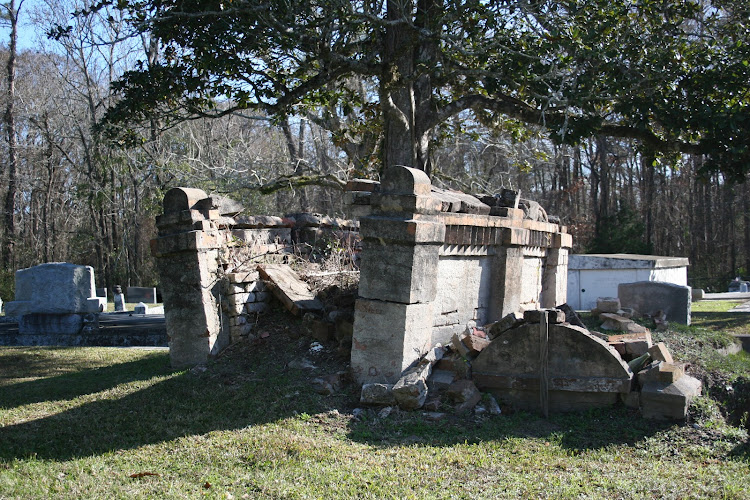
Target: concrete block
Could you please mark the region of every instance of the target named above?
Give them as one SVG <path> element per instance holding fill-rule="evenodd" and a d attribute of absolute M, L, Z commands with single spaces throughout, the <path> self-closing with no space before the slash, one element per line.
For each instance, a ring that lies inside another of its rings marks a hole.
<path fill-rule="evenodd" d="M 432 327 L 433 307 L 432 303 L 422 304 L 405 304 L 360 298 L 355 305 L 354 331 L 351 358 L 351 366 L 358 383 L 396 383 L 403 371 L 429 350 L 432 342 Z"/>
<path fill-rule="evenodd" d="M 691 303 L 691 287 L 671 283 L 652 281 L 642 281 L 633 283 L 622 283 L 618 285 L 618 296 L 623 307 L 630 307 L 642 314 L 653 315 L 661 310 L 666 314 L 666 320 L 690 325 Z"/>
<path fill-rule="evenodd" d="M 370 242 L 366 248 L 366 259 L 363 259 L 360 272 L 359 297 L 404 303 L 405 304 L 430 302 L 435 300 L 437 292 L 437 273 L 435 273 L 439 263 L 439 247 L 432 245 L 388 245 Z"/>
<path fill-rule="evenodd" d="M 437 219 L 428 218 L 412 219 L 397 217 L 373 216 L 361 219 L 360 233 L 363 240 L 373 240 L 379 243 L 386 242 L 391 242 L 405 244 L 441 244 L 445 241 L 446 226 Z"/>
<path fill-rule="evenodd" d="M 641 406 L 641 412 L 644 418 L 661 419 L 684 419 L 687 414 L 687 410 L 692 398 L 701 394 L 701 382 L 693 377 L 686 375 L 671 384 L 656 382 L 649 382 L 642 387 L 640 398 Z"/>

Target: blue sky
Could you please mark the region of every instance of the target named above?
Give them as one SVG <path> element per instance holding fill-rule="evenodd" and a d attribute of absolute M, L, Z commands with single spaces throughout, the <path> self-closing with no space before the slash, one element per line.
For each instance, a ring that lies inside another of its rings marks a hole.
<path fill-rule="evenodd" d="M 39 36 L 45 36 L 37 31 L 35 26 L 30 23 L 30 12 L 38 6 L 39 0 L 24 0 L 21 9 L 18 34 L 18 46 L 20 50 L 24 50 L 33 49 L 38 47 L 38 40 Z M 0 45 L 7 47 L 9 42 L 10 27 L 5 23 L 0 24 Z"/>

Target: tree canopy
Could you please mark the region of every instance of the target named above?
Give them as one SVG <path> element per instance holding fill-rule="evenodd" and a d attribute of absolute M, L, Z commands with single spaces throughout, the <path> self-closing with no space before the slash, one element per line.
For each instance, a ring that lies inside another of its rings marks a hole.
<path fill-rule="evenodd" d="M 161 56 L 144 61 L 114 84 L 120 101 L 107 112 L 104 122 L 110 131 L 133 139 L 137 123 L 150 122 L 166 128 L 180 121 L 252 109 L 277 118 L 315 108 L 362 120 L 380 130 L 383 166 L 408 165 L 431 171 L 431 143 L 436 126 L 468 109 L 487 126 L 530 124 L 545 127 L 554 141 L 571 144 L 594 134 L 637 139 L 648 155 L 703 154 L 705 171 L 720 170 L 740 180 L 750 168 L 750 6 L 743 0 L 124 0 L 117 0 L 117 6 L 129 13 L 132 28 L 161 42 Z M 353 78 L 367 82 L 363 92 L 355 92 L 346 82 Z"/>

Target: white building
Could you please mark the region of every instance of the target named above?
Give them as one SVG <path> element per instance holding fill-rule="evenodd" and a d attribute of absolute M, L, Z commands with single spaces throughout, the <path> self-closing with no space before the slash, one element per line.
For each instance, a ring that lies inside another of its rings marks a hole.
<path fill-rule="evenodd" d="M 590 310 L 596 306 L 597 297 L 617 297 L 618 284 L 642 281 L 658 281 L 687 286 L 687 269 L 689 262 L 687 258 L 626 254 L 582 254 L 569 256 L 568 267 L 568 280 L 567 303 L 576 310 Z"/>

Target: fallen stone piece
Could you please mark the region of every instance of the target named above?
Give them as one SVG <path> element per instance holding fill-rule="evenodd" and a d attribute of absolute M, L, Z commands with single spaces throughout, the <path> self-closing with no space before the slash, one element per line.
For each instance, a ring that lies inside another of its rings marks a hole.
<path fill-rule="evenodd" d="M 646 328 L 646 331 L 641 333 L 633 333 L 618 335 L 613 335 L 609 336 L 608 341 L 611 345 L 622 343 L 625 351 L 625 355 L 640 356 L 648 352 L 652 345 L 652 340 L 650 332 Z"/>
<path fill-rule="evenodd" d="M 426 353 L 422 360 L 428 362 L 432 365 L 434 365 L 444 357 L 446 350 L 447 349 L 441 345 L 443 344 L 438 343 L 431 349 Z"/>
<path fill-rule="evenodd" d="M 496 399 L 492 394 L 486 393 L 487 402 L 488 410 L 491 415 L 500 415 L 502 412 L 500 407 Z"/>
<path fill-rule="evenodd" d="M 440 390 L 447 389 L 455 380 L 456 376 L 454 372 L 449 370 L 444 370 L 434 369 L 431 374 L 430 378 L 428 380 L 428 386 Z"/>
<path fill-rule="evenodd" d="M 616 297 L 598 297 L 597 302 L 596 309 L 602 313 L 617 313 L 620 311 L 621 307 L 620 299 Z"/>
<path fill-rule="evenodd" d="M 414 410 L 422 407 L 426 399 L 428 391 L 426 381 L 431 371 L 431 366 L 428 362 L 410 370 L 404 375 L 399 380 L 393 387 L 393 394 L 400 408 L 407 410 Z"/>
<path fill-rule="evenodd" d="M 665 344 L 663 342 L 659 342 L 649 348 L 648 352 L 653 360 L 664 361 L 668 363 L 673 363 L 674 361 L 672 356 Z"/>
<path fill-rule="evenodd" d="M 460 380 L 453 383 L 446 391 L 446 397 L 455 404 L 457 404 L 456 409 L 458 413 L 469 411 L 477 405 L 481 399 L 481 394 L 474 383 L 469 380 Z"/>
<path fill-rule="evenodd" d="M 528 310 L 524 312 L 524 322 L 532 324 L 536 324 L 540 323 L 542 314 L 543 312 L 547 312 L 547 322 L 550 324 L 560 324 L 565 322 L 565 318 L 566 316 L 564 312 L 558 309 L 540 309 L 536 310 Z"/>
<path fill-rule="evenodd" d="M 507 315 L 500 320 L 490 325 L 485 326 L 485 330 L 489 332 L 490 339 L 494 339 L 506 331 L 516 327 L 523 323 L 523 316 L 515 312 L 514 312 Z"/>
<path fill-rule="evenodd" d="M 648 329 L 627 318 L 611 313 L 601 313 L 599 317 L 603 321 L 601 328 L 605 330 L 613 330 L 624 331 L 630 333 L 643 333 L 648 331 Z"/>
<path fill-rule="evenodd" d="M 674 383 L 675 382 L 685 375 L 685 364 L 668 363 L 662 361 L 658 361 L 653 363 L 644 369 L 638 372 L 638 382 L 643 386 L 651 382 L 658 382 L 668 384 Z"/>
<path fill-rule="evenodd" d="M 565 314 L 565 322 L 577 327 L 586 328 L 585 324 L 581 321 L 575 310 L 566 303 L 556 307 Z"/>
<path fill-rule="evenodd" d="M 475 335 L 466 335 L 462 341 L 467 348 L 471 357 L 475 357 L 477 355 L 490 344 L 490 341 Z"/>
<path fill-rule="evenodd" d="M 466 359 L 470 358 L 470 354 L 469 350 L 463 342 L 463 337 L 467 336 L 464 334 L 458 335 L 460 334 L 454 334 L 452 338 L 451 346 L 455 352 L 456 352 L 461 356 Z"/>
<path fill-rule="evenodd" d="M 685 419 L 691 399 L 701 394 L 701 382 L 697 379 L 686 374 L 670 385 L 658 382 L 650 382 L 642 387 L 640 396 L 641 412 L 644 418 L 659 419 Z"/>
<path fill-rule="evenodd" d="M 267 264 L 258 266 L 258 271 L 262 278 L 270 282 L 273 293 L 284 305 L 289 311 L 298 316 L 309 311 L 322 311 L 324 307 L 322 303 L 314 296 L 309 287 L 288 265 L 280 264 Z"/>
<path fill-rule="evenodd" d="M 396 400 L 393 394 L 393 384 L 369 383 L 363 385 L 361 390 L 360 403 L 371 406 L 390 406 L 396 404 Z"/>

